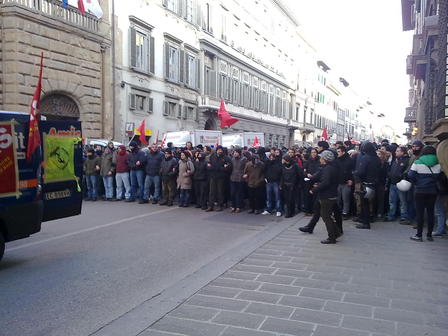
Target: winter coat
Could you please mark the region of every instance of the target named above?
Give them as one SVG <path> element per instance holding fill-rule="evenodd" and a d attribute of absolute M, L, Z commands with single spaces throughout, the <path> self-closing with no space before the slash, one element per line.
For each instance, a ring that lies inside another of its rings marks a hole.
<path fill-rule="evenodd" d="M 346 184 L 348 180 L 353 180 L 353 171 L 355 167 L 355 163 L 353 159 L 346 153 L 342 156 L 336 158 L 335 162 L 339 172 L 339 184 Z"/>
<path fill-rule="evenodd" d="M 252 188 L 256 188 L 262 186 L 264 183 L 265 176 L 264 173 L 264 164 L 261 160 L 257 163 L 255 163 L 251 161 L 247 162 L 246 166 L 245 167 L 244 174 L 247 174 L 247 179 L 248 187 Z"/>
<path fill-rule="evenodd" d="M 131 152 L 130 153 L 128 157 L 128 164 L 131 170 L 145 170 L 146 154 L 144 151 L 138 149 Z M 140 161 L 141 165 L 137 166 L 136 161 Z"/>
<path fill-rule="evenodd" d="M 429 155 L 423 155 L 412 164 L 411 168 L 408 173 L 409 180 L 414 184 L 415 189 L 415 193 L 428 194 L 438 194 L 437 185 L 438 176 L 441 172 L 441 167 L 439 163 L 436 155 L 431 154 Z"/>
<path fill-rule="evenodd" d="M 321 170 L 319 176 L 319 180 L 316 187 L 312 189 L 313 193 L 318 195 L 318 200 L 336 198 L 338 194 L 338 174 L 337 167 L 334 163 L 329 163 L 324 165 Z"/>
<path fill-rule="evenodd" d="M 198 160 L 195 159 L 193 163 L 194 165 L 194 169 L 193 180 L 196 181 L 202 181 L 207 180 L 207 163 L 204 158 L 203 159 L 198 161 Z"/>
<path fill-rule="evenodd" d="M 247 163 L 247 159 L 244 157 L 240 156 L 239 158 L 233 158 L 231 159 L 232 165 L 232 171 L 230 177 L 230 181 L 233 182 L 243 182 L 244 180 L 243 181 L 244 170 Z"/>
<path fill-rule="evenodd" d="M 408 155 L 403 155 L 403 156 L 394 160 L 393 160 L 389 173 L 389 180 L 391 184 L 396 184 L 401 181 L 406 174 L 407 169 L 408 171 L 409 159 L 410 159 Z"/>
<path fill-rule="evenodd" d="M 187 161 L 181 160 L 179 161 L 178 168 L 179 173 L 177 179 L 177 187 L 181 189 L 192 189 L 192 176 L 194 172 L 194 166 L 193 162 L 189 159 L 185 160 Z"/>
<path fill-rule="evenodd" d="M 228 156 L 224 155 L 219 156 L 215 153 L 211 155 L 210 154 L 208 164 L 210 164 L 210 166 L 207 165 L 207 170 L 210 177 L 210 178 L 221 179 L 228 177 L 232 170 L 232 165 L 230 160 Z M 223 166 L 227 165 L 227 167 Z"/>
<path fill-rule="evenodd" d="M 382 163 L 381 164 L 381 159 L 380 162 L 380 167 L 378 179 L 378 185 L 384 186 L 387 185 L 387 180 L 390 167 L 388 162 L 386 161 Z"/>
<path fill-rule="evenodd" d="M 146 175 L 151 176 L 158 176 L 160 171 L 160 167 L 162 162 L 164 159 L 164 154 L 159 152 L 160 151 L 153 152 L 151 151 L 147 154 L 146 159 L 146 163 L 145 167 Z"/>
<path fill-rule="evenodd" d="M 268 183 L 279 183 L 281 182 L 282 174 L 282 164 L 279 158 L 274 160 L 267 160 L 265 163 L 265 177 Z"/>
<path fill-rule="evenodd" d="M 125 151 L 123 155 L 120 155 L 117 151 L 114 155 L 113 162 L 115 166 L 116 172 L 117 173 L 125 173 L 130 171 L 130 169 L 128 163 L 129 152 Z"/>
<path fill-rule="evenodd" d="M 115 153 L 111 151 L 107 153 L 105 151 L 101 157 L 101 164 L 100 175 L 104 177 L 106 176 L 110 176 L 109 173 L 110 172 L 114 173 L 115 169 L 115 166 L 113 160 L 114 154 Z"/>
<path fill-rule="evenodd" d="M 309 160 L 305 162 L 304 167 L 305 171 L 306 169 L 306 174 L 310 174 L 312 175 L 316 173 L 320 167 L 320 163 L 319 158 L 317 158 L 314 160 L 310 158 Z"/>
<path fill-rule="evenodd" d="M 381 162 L 372 143 L 367 142 L 363 145 L 362 149 L 364 153 L 359 159 L 359 163 L 357 169 L 353 174 L 358 178 L 360 182 L 374 185 L 378 185 L 379 181 L 380 172 L 381 166 Z"/>
<path fill-rule="evenodd" d="M 91 159 L 88 158 L 85 160 L 83 165 L 84 173 L 87 176 L 98 175 L 99 171 L 97 169 L 96 171 L 96 166 L 101 166 L 101 157 L 94 155 L 95 156 Z"/>
<path fill-rule="evenodd" d="M 281 184 L 284 185 L 297 185 L 299 181 L 299 180 L 303 179 L 303 172 L 295 162 L 293 161 L 291 165 L 288 166 L 285 164 L 282 165 L 282 175 Z"/>
<path fill-rule="evenodd" d="M 175 179 L 177 175 L 178 161 L 173 157 L 172 157 L 167 160 L 166 158 L 162 161 L 160 169 L 160 175 L 164 180 Z"/>

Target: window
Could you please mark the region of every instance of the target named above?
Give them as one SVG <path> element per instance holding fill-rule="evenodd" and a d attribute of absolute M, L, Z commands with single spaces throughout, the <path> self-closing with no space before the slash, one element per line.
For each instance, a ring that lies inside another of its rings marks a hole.
<path fill-rule="evenodd" d="M 252 87 L 251 104 L 251 108 L 258 111 L 260 106 L 260 99 L 259 82 L 258 78 L 254 77 L 252 77 Z"/>
<path fill-rule="evenodd" d="M 265 82 L 261 82 L 261 91 L 260 104 L 260 108 L 263 113 L 268 113 L 268 100 L 267 87 L 267 83 Z"/>
<path fill-rule="evenodd" d="M 154 38 L 150 36 L 149 31 L 139 27 L 132 26 L 130 29 L 130 66 L 133 70 L 148 73 L 154 73 Z"/>
<path fill-rule="evenodd" d="M 226 99 L 224 100 L 229 101 L 230 97 L 229 86 L 229 79 L 227 71 L 227 63 L 223 61 L 219 61 L 219 79 L 218 83 L 219 87 L 218 89 L 219 93 L 219 98 Z"/>
<path fill-rule="evenodd" d="M 181 69 L 181 57 L 179 48 L 168 43 L 165 43 L 165 78 L 173 82 L 177 83 L 181 81 L 180 74 L 183 70 L 183 66 Z"/>
<path fill-rule="evenodd" d="M 153 111 L 153 98 L 149 97 L 149 94 L 145 93 L 145 92 L 133 90 L 134 91 L 130 93 L 129 98 L 129 109 L 138 112 L 152 113 Z"/>
<path fill-rule="evenodd" d="M 211 25 L 212 19 L 212 14 L 211 7 L 210 3 L 206 3 L 205 6 L 204 20 L 203 29 L 210 33 L 213 33 L 213 30 Z"/>
<path fill-rule="evenodd" d="M 198 66 L 198 59 L 194 56 L 190 54 L 187 54 L 186 65 L 186 85 L 191 88 L 195 88 L 194 89 L 198 88 L 198 83 L 197 83 L 199 67 Z"/>
<path fill-rule="evenodd" d="M 227 21 L 226 12 L 223 12 L 221 18 L 221 40 L 225 42 L 227 42 Z"/>
<path fill-rule="evenodd" d="M 275 115 L 279 117 L 283 116 L 282 115 L 282 105 L 281 92 L 279 88 L 276 89 L 276 94 L 275 111 Z"/>
<path fill-rule="evenodd" d="M 270 85 L 269 88 L 269 103 L 268 110 L 269 114 L 274 115 L 275 111 L 274 110 L 274 98 L 275 100 L 274 93 L 275 93 L 274 86 Z"/>
<path fill-rule="evenodd" d="M 176 13 L 178 12 L 178 8 L 179 2 L 178 0 L 164 0 L 164 3 L 165 7 L 172 11 Z"/>
<path fill-rule="evenodd" d="M 217 96 L 216 87 L 216 71 L 209 67 L 206 67 L 205 72 L 205 82 L 206 80 L 205 89 L 205 94 L 211 96 L 215 97 Z"/>
<path fill-rule="evenodd" d="M 168 117 L 175 118 L 181 118 L 182 116 L 182 112 L 181 105 L 178 104 L 178 103 L 170 101 L 165 101 L 164 106 L 164 112 L 163 114 Z"/>
<path fill-rule="evenodd" d="M 243 106 L 249 108 L 250 106 L 250 101 L 251 97 L 250 90 L 250 78 L 249 73 L 245 72 L 243 74 Z"/>
<path fill-rule="evenodd" d="M 185 7 L 186 11 L 185 16 L 186 20 L 192 23 L 194 22 L 193 5 L 193 0 L 186 0 L 186 4 Z"/>

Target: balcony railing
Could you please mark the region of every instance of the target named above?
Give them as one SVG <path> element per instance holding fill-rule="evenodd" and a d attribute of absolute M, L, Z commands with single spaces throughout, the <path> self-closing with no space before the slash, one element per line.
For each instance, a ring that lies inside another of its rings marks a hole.
<path fill-rule="evenodd" d="M 77 8 L 70 6 L 67 8 L 63 8 L 61 0 L 0 0 L 0 9 L 2 8 L 17 6 L 29 9 L 49 17 L 54 18 L 74 26 L 96 33 L 99 31 L 99 19 L 92 15 L 88 14 L 82 15 Z"/>

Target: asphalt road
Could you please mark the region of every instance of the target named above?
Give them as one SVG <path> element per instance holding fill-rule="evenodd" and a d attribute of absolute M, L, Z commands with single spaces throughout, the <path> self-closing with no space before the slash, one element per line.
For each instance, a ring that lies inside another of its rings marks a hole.
<path fill-rule="evenodd" d="M 286 219 L 224 212 L 206 213 L 197 209 L 131 204 L 120 202 L 86 202 L 81 216 L 45 223 L 41 232 L 27 239 L 9 243 L 3 260 L 0 264 L 0 336 L 54 335 L 59 336 L 90 335 L 139 306 L 226 253 L 252 239 L 259 233 L 277 225 Z"/>

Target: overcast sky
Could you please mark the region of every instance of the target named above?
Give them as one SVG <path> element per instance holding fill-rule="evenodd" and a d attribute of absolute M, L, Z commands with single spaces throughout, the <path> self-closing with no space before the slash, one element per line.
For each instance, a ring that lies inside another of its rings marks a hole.
<path fill-rule="evenodd" d="M 401 17 L 401 0 L 284 0 L 295 13 L 301 24 L 306 37 L 317 50 L 327 64 L 339 74 L 348 80 L 355 91 L 368 96 L 375 105 L 378 111 L 385 113 L 390 121 L 391 126 L 402 132 L 406 126 L 403 122 L 405 109 L 408 105 L 409 78 L 405 71 L 406 58 L 412 47 L 412 32 L 403 32 Z"/>

